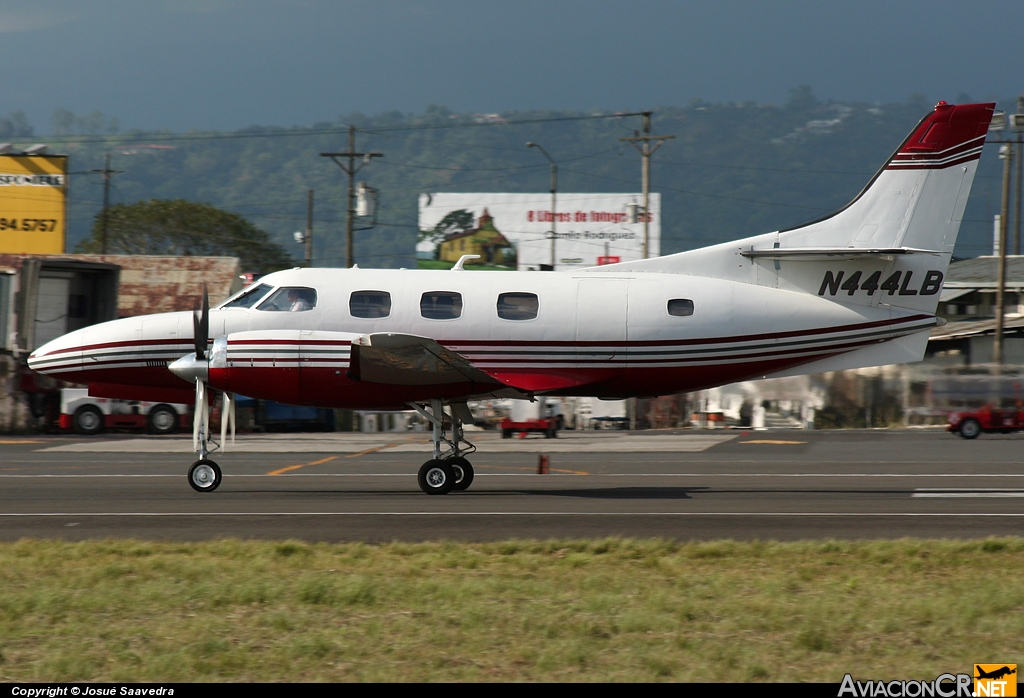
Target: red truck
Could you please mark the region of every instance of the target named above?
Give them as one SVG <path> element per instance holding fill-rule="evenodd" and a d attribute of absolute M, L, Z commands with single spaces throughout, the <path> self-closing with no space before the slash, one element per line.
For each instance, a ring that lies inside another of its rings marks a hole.
<path fill-rule="evenodd" d="M 561 416 L 554 416 L 549 418 L 529 419 L 523 421 L 517 422 L 507 419 L 502 420 L 499 424 L 502 432 L 502 438 L 511 438 L 516 433 L 521 434 L 521 437 L 525 437 L 527 433 L 543 433 L 546 438 L 556 438 L 558 430 L 562 427 Z"/>
<path fill-rule="evenodd" d="M 966 439 L 975 439 L 983 432 L 988 433 L 1009 433 L 1024 430 L 1024 411 L 1017 409 L 995 409 L 989 406 L 985 406 L 975 411 L 950 413 L 946 430 L 957 434 Z"/>

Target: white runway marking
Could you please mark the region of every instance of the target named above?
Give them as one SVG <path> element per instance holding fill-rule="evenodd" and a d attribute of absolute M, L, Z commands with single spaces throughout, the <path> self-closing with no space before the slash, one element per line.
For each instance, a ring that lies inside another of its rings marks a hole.
<path fill-rule="evenodd" d="M 578 516 L 597 517 L 767 517 L 830 518 L 882 518 L 887 517 L 912 518 L 1024 518 L 1024 513 L 953 513 L 867 512 L 846 513 L 836 512 L 601 512 L 540 511 L 536 512 L 513 511 L 458 512 L 408 512 L 388 511 L 346 512 L 272 512 L 80 512 L 0 513 L 0 518 L 63 517 L 75 518 L 92 517 L 280 517 L 306 516 L 327 517 L 387 516 L 392 517 L 426 517 L 463 516 L 467 517 L 498 516 L 526 517 L 533 516 L 566 517 Z"/>
<path fill-rule="evenodd" d="M 915 498 L 1019 498 L 1024 497 L 1024 489 L 994 488 L 916 488 L 911 496 Z"/>

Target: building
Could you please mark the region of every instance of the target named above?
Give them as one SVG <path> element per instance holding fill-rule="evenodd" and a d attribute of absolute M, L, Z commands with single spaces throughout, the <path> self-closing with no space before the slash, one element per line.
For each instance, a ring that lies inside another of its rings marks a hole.
<path fill-rule="evenodd" d="M 54 338 L 83 327 L 121 317 L 194 309 L 200 303 L 205 287 L 213 304 L 220 302 L 242 287 L 238 259 L 231 257 L 203 257 L 49 254 L 38 255 L 0 254 L 0 432 L 33 431 L 63 384 L 26 369 L 25 360 L 31 351 Z"/>
<path fill-rule="evenodd" d="M 485 208 L 477 223 L 477 228 L 448 235 L 440 243 L 438 249 L 438 258 L 442 261 L 455 263 L 464 255 L 479 255 L 481 259 L 478 263 L 496 265 L 515 264 L 515 248 L 495 227 L 493 218 Z"/>

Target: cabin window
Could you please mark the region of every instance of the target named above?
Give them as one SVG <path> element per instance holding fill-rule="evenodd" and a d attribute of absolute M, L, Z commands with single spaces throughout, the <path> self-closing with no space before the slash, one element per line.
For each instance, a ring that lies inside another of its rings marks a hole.
<path fill-rule="evenodd" d="M 356 291 L 351 294 L 349 303 L 350 313 L 353 317 L 364 318 L 387 318 L 391 312 L 391 298 L 390 293 L 383 291 Z"/>
<path fill-rule="evenodd" d="M 429 319 L 452 319 L 459 318 L 462 313 L 462 297 L 460 293 L 443 291 L 426 292 L 422 295 L 420 304 L 422 317 Z"/>
<path fill-rule="evenodd" d="M 673 299 L 668 301 L 668 313 L 673 316 L 680 316 L 684 317 L 693 315 L 694 311 L 694 304 L 692 300 L 688 299 Z"/>
<path fill-rule="evenodd" d="M 530 320 L 535 319 L 538 314 L 539 302 L 537 294 L 527 293 L 504 293 L 499 295 L 497 302 L 497 315 L 502 319 L 517 321 Z"/>
<path fill-rule="evenodd" d="M 251 308 L 269 292 L 272 286 L 265 284 L 259 284 L 258 286 L 254 286 L 244 291 L 234 299 L 224 304 L 221 308 Z"/>
<path fill-rule="evenodd" d="M 261 311 L 280 311 L 301 312 L 311 310 L 316 306 L 317 294 L 314 289 L 306 287 L 282 287 L 275 292 L 265 301 L 256 308 Z"/>

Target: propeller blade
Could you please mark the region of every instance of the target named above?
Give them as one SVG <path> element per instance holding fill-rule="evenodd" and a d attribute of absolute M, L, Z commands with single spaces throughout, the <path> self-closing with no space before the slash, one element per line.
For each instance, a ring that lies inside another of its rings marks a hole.
<path fill-rule="evenodd" d="M 235 401 L 230 392 L 223 392 L 221 416 L 221 446 L 222 450 L 226 450 L 226 438 L 228 427 L 230 422 L 232 437 L 232 442 L 234 442 L 234 423 Z"/>
<path fill-rule="evenodd" d="M 194 413 L 193 436 L 193 448 L 198 451 L 199 445 L 199 433 L 201 428 L 205 426 L 208 422 L 206 403 L 206 392 L 205 385 L 202 380 L 196 379 L 196 400 Z M 204 427 L 203 431 L 206 431 Z"/>
<path fill-rule="evenodd" d="M 209 318 L 209 295 L 205 283 L 202 300 L 201 311 L 194 310 L 193 316 L 195 349 L 196 357 L 201 360 L 205 360 L 207 356 L 210 323 Z"/>

